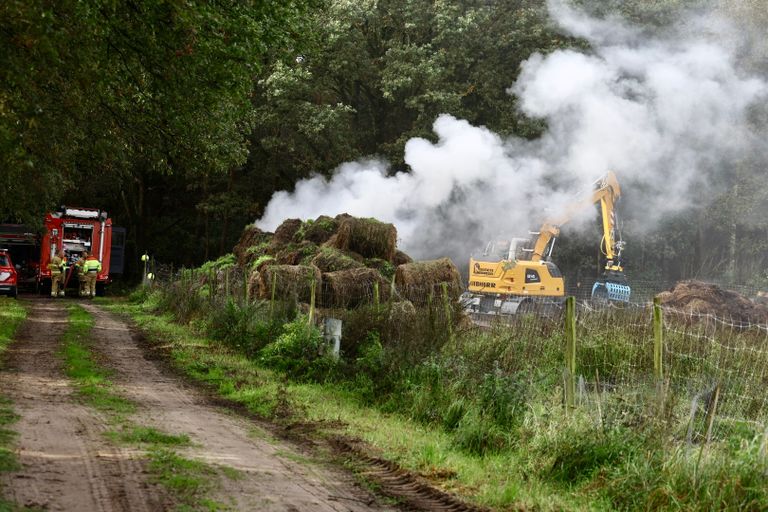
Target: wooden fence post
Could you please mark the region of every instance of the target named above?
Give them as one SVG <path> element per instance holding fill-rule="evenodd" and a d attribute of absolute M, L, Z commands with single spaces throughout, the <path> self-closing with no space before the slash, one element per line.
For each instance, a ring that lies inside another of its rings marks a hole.
<path fill-rule="evenodd" d="M 657 381 L 663 380 L 663 315 L 659 296 L 655 297 L 653 305 L 653 322 L 654 344 L 654 373 Z"/>
<path fill-rule="evenodd" d="M 316 286 L 317 284 L 315 279 L 312 279 L 311 283 L 310 292 L 310 304 L 308 316 L 308 325 L 312 325 L 314 320 L 316 299 Z"/>
<path fill-rule="evenodd" d="M 271 290 L 270 311 L 270 320 L 274 320 L 274 308 L 276 292 L 277 275 L 275 273 L 271 273 L 266 275 L 271 275 L 272 280 L 271 285 Z"/>
<path fill-rule="evenodd" d="M 659 402 L 659 412 L 662 413 L 664 400 L 664 380 L 663 357 L 663 312 L 661 306 L 661 302 L 659 297 L 655 297 L 653 303 L 653 324 L 654 346 L 653 358 L 654 364 L 654 375 L 656 382 L 657 393 Z"/>
<path fill-rule="evenodd" d="M 565 398 L 567 410 L 575 406 L 576 376 L 576 327 L 575 304 L 575 297 L 571 296 L 566 299 L 565 332 L 566 336 L 565 355 Z"/>
<path fill-rule="evenodd" d="M 250 287 L 249 278 L 250 278 L 248 270 L 243 270 L 243 307 L 249 304 Z"/>
<path fill-rule="evenodd" d="M 217 290 L 217 275 L 215 269 L 211 268 L 209 272 L 209 295 L 210 303 L 213 303 Z"/>
<path fill-rule="evenodd" d="M 449 340 L 453 339 L 452 313 L 451 308 L 451 303 L 448 288 L 448 283 L 445 282 L 441 283 L 442 291 L 442 295 L 445 317 L 446 315 L 446 324 L 449 336 Z"/>

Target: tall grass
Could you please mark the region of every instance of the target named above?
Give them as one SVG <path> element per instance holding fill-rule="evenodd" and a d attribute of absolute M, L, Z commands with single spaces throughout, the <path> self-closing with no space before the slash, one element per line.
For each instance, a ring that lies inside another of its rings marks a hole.
<path fill-rule="evenodd" d="M 18 416 L 14 411 L 12 402 L 2 395 L 2 390 L 0 390 L 0 473 L 13 471 L 19 468 L 14 448 L 17 433 L 9 427 L 18 420 Z M 26 317 L 26 311 L 20 302 L 15 299 L 4 298 L 0 297 L 0 366 L 6 350 L 11 343 L 17 330 Z M 0 510 L 8 509 L 13 511 L 14 505 L 0 497 Z"/>
<path fill-rule="evenodd" d="M 171 314 L 178 321 L 292 379 L 333 385 L 346 396 L 386 413 L 393 413 L 444 433 L 452 449 L 476 458 L 510 457 L 517 465 L 507 469 L 511 483 L 487 502 L 508 504 L 521 485 L 545 486 L 551 492 L 577 493 L 590 498 L 597 509 L 638 510 L 759 510 L 768 508 L 768 488 L 761 480 L 766 468 L 766 444 L 759 421 L 731 428 L 720 427 L 717 434 L 706 444 L 706 411 L 691 417 L 692 402 L 701 390 L 699 375 L 710 367 L 747 369 L 748 359 L 733 361 L 691 342 L 691 326 L 669 330 L 665 355 L 668 374 L 663 404 L 658 399 L 658 385 L 653 379 L 652 332 L 647 309 L 604 310 L 579 316 L 579 406 L 574 410 L 563 409 L 563 331 L 561 320 L 527 315 L 482 329 L 461 322 L 461 313 L 437 300 L 425 300 L 421 307 L 408 309 L 396 302 L 367 303 L 351 311 L 324 312 L 344 319 L 341 359 L 330 357 L 319 330 L 308 323 L 305 309 L 294 304 L 254 300 L 242 292 L 243 284 L 230 276 L 227 294 L 208 269 L 204 278 L 193 272 L 136 299 L 152 311 Z M 729 337 L 728 346 L 753 347 L 766 341 L 746 332 Z M 748 413 L 751 402 L 741 399 L 742 412 Z M 444 455 L 423 453 L 430 460 L 441 460 Z M 717 337 L 713 330 L 705 339 Z"/>

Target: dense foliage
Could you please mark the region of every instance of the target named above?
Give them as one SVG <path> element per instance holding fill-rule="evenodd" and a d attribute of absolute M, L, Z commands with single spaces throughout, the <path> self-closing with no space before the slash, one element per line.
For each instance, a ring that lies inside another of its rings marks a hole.
<path fill-rule="evenodd" d="M 128 227 L 131 263 L 137 251 L 151 250 L 159 260 L 190 265 L 229 251 L 243 226 L 259 216 L 275 190 L 290 189 L 297 180 L 315 173 L 329 175 L 340 163 L 371 155 L 383 156 L 397 169 L 403 169 L 403 144 L 412 136 L 433 137 L 430 127 L 438 113 L 449 113 L 502 134 L 534 139 L 545 129 L 541 121 L 524 116 L 507 90 L 516 79 L 521 63 L 535 52 L 545 53 L 564 47 L 586 48 L 585 42 L 563 36 L 549 19 L 545 0 L 423 2 L 415 0 L 296 0 L 289 2 L 201 2 L 9 0 L 0 6 L 0 219 L 39 224 L 42 212 L 62 202 L 107 208 L 117 224 Z M 627 225 L 632 244 L 628 268 L 637 275 L 667 280 L 704 275 L 745 282 L 765 277 L 766 194 L 760 158 L 747 155 L 738 167 L 721 174 L 716 194 L 688 207 L 652 232 Z M 755 35 L 745 67 L 765 73 L 764 12 L 760 2 L 684 0 L 601 2 L 577 1 L 598 16 L 619 15 L 652 29 L 673 22 L 680 9 L 716 4 Z M 594 273 L 594 236 L 582 241 L 574 237 L 558 254 L 569 273 Z M 755 128 L 765 125 L 764 113 L 755 112 Z"/>

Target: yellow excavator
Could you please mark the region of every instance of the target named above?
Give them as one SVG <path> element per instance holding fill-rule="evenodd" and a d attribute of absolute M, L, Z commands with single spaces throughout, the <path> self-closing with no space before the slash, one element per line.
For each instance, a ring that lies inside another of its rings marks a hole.
<path fill-rule="evenodd" d="M 529 234 L 536 237 L 530 249 L 531 238 L 514 238 L 510 240 L 499 240 L 489 243 L 481 254 L 471 256 L 469 264 L 469 286 L 462 299 L 469 312 L 500 314 L 512 314 L 537 308 L 542 304 L 561 304 L 565 295 L 565 284 L 561 272 L 551 260 L 555 242 L 560 233 L 560 227 L 580 211 L 595 204 L 599 204 L 601 213 L 603 233 L 601 243 L 601 250 L 606 260 L 603 275 L 593 284 L 592 297 L 597 301 L 628 302 L 631 292 L 621 264 L 621 253 L 625 245 L 618 233 L 615 206 L 621 192 L 615 173 L 610 172 L 595 182 L 593 191 L 588 196 L 569 205 L 559 216 L 546 220 L 538 231 Z"/>

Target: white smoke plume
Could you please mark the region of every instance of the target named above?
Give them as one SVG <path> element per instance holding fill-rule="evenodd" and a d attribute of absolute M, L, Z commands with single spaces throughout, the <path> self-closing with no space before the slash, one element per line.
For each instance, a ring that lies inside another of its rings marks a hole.
<path fill-rule="evenodd" d="M 547 120 L 548 130 L 539 141 L 505 140 L 488 130 L 444 114 L 433 125 L 438 143 L 416 138 L 405 144 L 405 160 L 412 172 L 388 175 L 386 162 L 371 160 L 348 163 L 339 167 L 330 179 L 318 176 L 297 183 L 294 191 L 275 193 L 257 226 L 271 231 L 286 218 L 309 218 L 346 212 L 358 216 L 371 216 L 397 225 L 401 248 L 417 257 L 452 256 L 460 267 L 480 242 L 500 236 L 522 236 L 583 192 L 609 169 L 617 173 L 625 196 L 632 196 L 633 211 L 622 212 L 651 225 L 669 211 L 686 207 L 691 200 L 690 187 L 706 185 L 708 176 L 757 143 L 746 122 L 750 107 L 765 98 L 768 87 L 763 79 L 744 75 L 737 66 L 737 31 L 725 21 L 713 15 L 689 18 L 683 26 L 651 36 L 617 19 L 596 20 L 567 6 L 562 0 L 550 0 L 550 12 L 565 32 L 589 40 L 591 51 L 564 50 L 529 57 L 510 92 L 518 96 L 524 113 Z"/>

